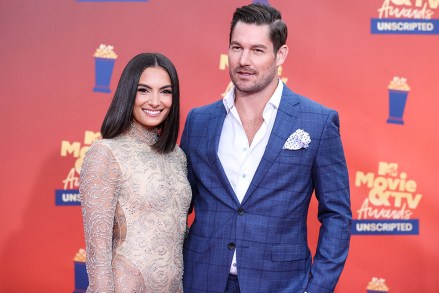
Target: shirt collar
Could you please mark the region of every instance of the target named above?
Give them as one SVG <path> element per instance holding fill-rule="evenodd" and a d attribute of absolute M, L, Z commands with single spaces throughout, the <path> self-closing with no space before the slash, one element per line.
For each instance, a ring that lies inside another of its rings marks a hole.
<path fill-rule="evenodd" d="M 283 83 L 279 78 L 277 87 L 275 91 L 267 103 L 266 107 L 266 109 L 268 105 L 270 105 L 275 108 L 278 109 L 280 104 L 281 99 L 283 90 Z M 230 111 L 234 106 L 235 96 L 234 91 L 236 86 L 232 86 L 232 87 L 223 98 L 223 103 L 225 107 L 227 113 L 231 112 Z"/>

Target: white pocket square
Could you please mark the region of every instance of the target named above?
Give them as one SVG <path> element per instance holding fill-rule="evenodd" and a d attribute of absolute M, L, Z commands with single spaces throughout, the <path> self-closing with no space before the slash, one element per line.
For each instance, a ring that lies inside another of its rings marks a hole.
<path fill-rule="evenodd" d="M 303 148 L 307 149 L 311 141 L 309 134 L 301 129 L 297 129 L 296 131 L 289 136 L 283 147 L 283 149 L 294 150 L 298 150 Z"/>

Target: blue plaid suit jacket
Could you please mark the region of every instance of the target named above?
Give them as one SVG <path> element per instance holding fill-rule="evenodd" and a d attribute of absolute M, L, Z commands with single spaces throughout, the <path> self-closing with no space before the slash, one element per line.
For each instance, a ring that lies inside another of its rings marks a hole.
<path fill-rule="evenodd" d="M 222 101 L 191 110 L 187 118 L 180 145 L 188 157 L 188 175 L 193 191 L 192 205 L 195 211 L 195 218 L 184 244 L 184 292 L 224 292 L 234 251 L 237 251 L 238 276 L 241 292 L 245 293 L 264 292 L 333 292 L 347 258 L 350 236 L 351 216 L 348 173 L 339 132 L 338 113 L 293 92 L 285 86 L 273 129 L 264 154 L 242 203 L 238 201 L 217 156 L 218 145 L 226 112 Z M 317 250 L 313 258 L 307 244 L 307 214 L 310 200 L 314 191 L 318 201 L 318 218 L 321 223 Z M 308 148 L 297 150 L 282 149 L 286 140 L 298 128 L 309 133 L 311 140 Z"/>

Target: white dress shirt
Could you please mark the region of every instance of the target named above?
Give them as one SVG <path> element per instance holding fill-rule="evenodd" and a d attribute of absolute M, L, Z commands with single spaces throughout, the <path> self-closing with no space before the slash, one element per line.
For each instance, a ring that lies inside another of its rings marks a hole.
<path fill-rule="evenodd" d="M 234 105 L 235 98 L 234 91 L 234 86 L 226 95 L 223 100 L 227 113 L 223 126 L 219 143 L 218 152 L 218 156 L 229 181 L 239 202 L 241 203 L 259 164 L 266 148 L 274 123 L 281 98 L 283 89 L 283 84 L 279 79 L 277 88 L 267 103 L 263 111 L 263 122 L 260 128 L 255 135 L 251 145 L 249 145 L 248 139 L 235 106 Z M 231 274 L 237 275 L 237 257 L 235 251 L 230 270 Z"/>

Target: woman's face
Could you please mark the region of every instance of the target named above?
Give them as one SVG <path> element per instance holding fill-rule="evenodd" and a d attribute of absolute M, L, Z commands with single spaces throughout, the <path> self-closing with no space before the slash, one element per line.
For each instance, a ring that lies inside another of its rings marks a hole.
<path fill-rule="evenodd" d="M 148 130 L 153 130 L 166 119 L 170 111 L 172 104 L 172 86 L 170 77 L 166 70 L 161 67 L 148 67 L 143 72 L 140 77 L 137 87 L 137 92 L 133 112 L 134 119 Z"/>

